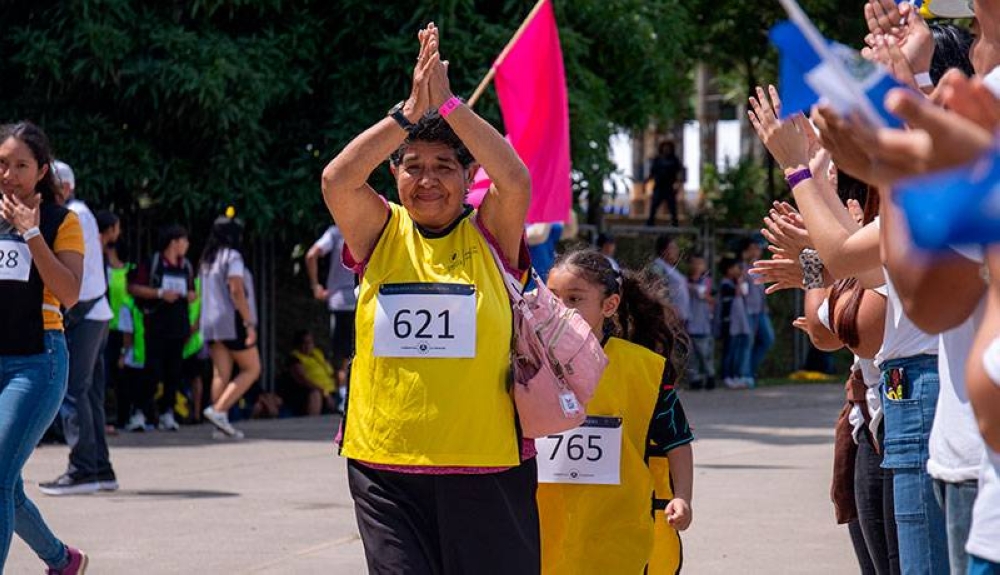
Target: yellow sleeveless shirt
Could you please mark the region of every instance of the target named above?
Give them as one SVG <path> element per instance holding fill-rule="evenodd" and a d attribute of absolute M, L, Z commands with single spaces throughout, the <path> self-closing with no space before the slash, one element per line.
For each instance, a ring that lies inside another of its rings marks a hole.
<path fill-rule="evenodd" d="M 547 483 L 539 484 L 538 495 L 542 548 L 542 575 L 604 575 L 609 574 L 642 575 L 648 565 L 653 574 L 651 561 L 654 543 L 654 519 L 651 511 L 654 488 L 657 498 L 670 499 L 669 481 L 654 480 L 653 469 L 667 478 L 666 458 L 651 458 L 648 467 L 646 461 L 647 435 L 658 398 L 665 359 L 641 346 L 618 338 L 610 338 L 604 347 L 609 364 L 587 409 L 589 416 L 622 417 L 622 438 L 619 485 L 594 485 Z M 663 512 L 658 511 L 656 522 L 666 525 Z M 657 537 L 661 536 L 657 525 Z"/>
<path fill-rule="evenodd" d="M 415 466 L 471 467 L 512 467 L 520 464 L 513 400 L 507 382 L 510 360 L 512 317 L 507 291 L 484 238 L 467 214 L 447 233 L 432 237 L 423 235 L 403 207 L 389 203 L 391 215 L 361 278 L 356 318 L 357 350 L 351 369 L 350 396 L 341 452 L 345 457 L 376 464 Z M 391 306 L 386 295 L 401 286 L 416 286 L 418 292 L 434 292 L 435 288 L 459 285 L 474 294 L 464 316 L 468 324 L 474 315 L 475 341 L 437 340 L 456 326 L 443 324 L 436 310 L 421 319 L 422 309 L 403 309 L 405 316 Z M 431 336 L 423 342 L 465 346 L 465 357 L 405 357 L 377 351 L 394 333 L 417 334 L 425 329 Z M 376 342 L 376 330 L 382 330 Z"/>

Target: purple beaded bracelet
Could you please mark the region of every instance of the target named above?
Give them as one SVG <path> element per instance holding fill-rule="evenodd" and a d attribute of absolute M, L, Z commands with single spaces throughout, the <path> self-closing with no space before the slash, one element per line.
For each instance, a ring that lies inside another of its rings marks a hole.
<path fill-rule="evenodd" d="M 811 172 L 808 168 L 804 168 L 784 177 L 790 189 L 794 189 L 798 184 L 807 179 L 813 178 Z"/>

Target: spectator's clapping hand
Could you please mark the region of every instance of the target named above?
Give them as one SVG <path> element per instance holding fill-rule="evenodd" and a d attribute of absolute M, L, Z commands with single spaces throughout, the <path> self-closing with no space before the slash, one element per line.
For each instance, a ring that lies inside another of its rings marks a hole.
<path fill-rule="evenodd" d="M 851 216 L 859 225 L 863 225 L 864 219 L 864 209 L 858 200 L 853 198 L 847 200 L 847 209 Z"/>
<path fill-rule="evenodd" d="M 807 317 L 801 316 L 792 321 L 792 325 L 793 327 L 802 331 L 808 334 L 809 332 L 809 327 Z"/>
<path fill-rule="evenodd" d="M 811 148 L 808 133 L 812 129 L 803 115 L 797 114 L 787 121 L 779 120 L 781 104 L 777 91 L 772 85 L 768 87 L 769 94 L 765 94 L 764 88 L 757 86 L 757 96 L 748 99 L 752 109 L 748 111 L 748 117 L 759 137 L 783 170 L 799 166 L 808 166 Z"/>
<path fill-rule="evenodd" d="M 748 271 L 753 275 L 755 284 L 770 284 L 764 292 L 769 295 L 783 289 L 803 289 L 803 273 L 798 259 L 777 258 L 769 260 L 761 260 L 754 263 L 754 267 Z"/>
<path fill-rule="evenodd" d="M 942 77 L 935 95 L 938 101 L 947 108 L 977 124 L 984 129 L 994 132 L 1000 129 L 1000 101 L 980 78 L 968 78 L 959 69 L 952 69 Z"/>
<path fill-rule="evenodd" d="M 862 55 L 869 59 L 883 63 L 897 79 L 916 88 L 914 74 L 929 72 L 934 51 L 934 40 L 930 29 L 919 13 L 918 9 L 910 3 L 897 4 L 894 0 L 870 0 L 865 4 L 864 13 L 869 32 L 865 39 L 867 47 L 862 50 Z"/>
<path fill-rule="evenodd" d="M 761 232 L 771 245 L 767 248 L 772 252 L 787 258 L 796 258 L 804 249 L 812 247 L 812 241 L 798 213 L 786 215 L 772 209 L 769 215 L 764 218 L 765 227 L 761 229 Z"/>
<path fill-rule="evenodd" d="M 854 138 L 851 133 L 851 128 L 846 121 L 842 118 L 830 106 L 819 106 L 814 109 L 812 115 L 812 121 L 818 130 L 822 146 L 831 153 L 832 158 L 838 169 L 843 171 L 866 183 L 875 183 L 872 162 L 868 154 Z"/>
<path fill-rule="evenodd" d="M 907 123 L 913 129 L 907 130 L 884 128 L 874 128 L 859 120 L 851 121 L 851 127 L 854 137 L 869 154 L 878 169 L 873 171 L 871 183 L 889 188 L 901 179 L 954 167 L 970 162 L 989 148 L 992 142 L 991 132 L 981 127 L 975 122 L 952 111 L 946 110 L 907 90 L 898 89 L 890 92 L 886 98 L 886 108 Z"/>

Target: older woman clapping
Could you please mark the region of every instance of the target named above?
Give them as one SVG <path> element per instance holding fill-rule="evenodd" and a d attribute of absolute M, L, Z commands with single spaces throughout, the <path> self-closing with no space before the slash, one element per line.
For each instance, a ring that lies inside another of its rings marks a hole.
<path fill-rule="evenodd" d="M 539 549 L 533 445 L 522 441 L 509 388 L 512 318 L 507 292 L 489 249 L 489 241 L 516 272 L 528 267 L 521 238 L 530 197 L 528 170 L 501 135 L 450 92 L 447 62 L 440 60 L 438 30 L 432 23 L 419 33 L 420 47 L 410 97 L 393 108 L 386 117 L 353 140 L 323 171 L 324 198 L 346 241 L 345 260 L 361 276 L 357 315 L 357 351 L 351 370 L 349 411 L 343 424 L 342 454 L 349 459 L 349 481 L 371 573 L 538 573 Z M 365 181 L 388 156 L 402 206 L 385 202 Z M 477 213 L 464 200 L 479 160 L 494 182 Z"/>

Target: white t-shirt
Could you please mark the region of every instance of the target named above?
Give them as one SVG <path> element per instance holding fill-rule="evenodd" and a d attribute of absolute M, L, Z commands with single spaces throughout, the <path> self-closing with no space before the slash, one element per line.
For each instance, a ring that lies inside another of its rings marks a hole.
<path fill-rule="evenodd" d="M 355 310 L 358 300 L 354 294 L 355 276 L 353 272 L 345 267 L 343 261 L 344 240 L 338 226 L 330 226 L 320 238 L 315 243 L 313 247 L 319 250 L 322 255 L 331 254 L 331 258 L 326 285 L 328 292 L 328 310 L 333 311 L 346 311 Z"/>
<path fill-rule="evenodd" d="M 940 334 L 939 359 L 940 390 L 936 408 L 936 413 L 929 440 L 929 458 L 927 466 L 928 473 L 936 479 L 953 483 L 975 480 L 978 476 L 984 453 L 984 446 L 966 390 L 966 362 L 977 331 L 982 322 L 985 311 L 986 297 L 984 296 L 971 316 L 959 326 Z M 966 250 L 961 250 L 962 255 L 974 261 L 984 261 L 982 251 L 975 257 Z"/>
<path fill-rule="evenodd" d="M 980 558 L 996 563 L 1000 563 L 1000 454 L 987 449 L 987 455 L 983 460 L 979 482 L 979 489 L 973 511 L 972 524 L 966 548 L 967 552 Z"/>
<path fill-rule="evenodd" d="M 107 283 L 103 258 L 103 253 L 96 219 L 85 203 L 77 199 L 72 199 L 66 207 L 77 214 L 82 229 L 85 249 L 83 271 L 79 296 L 79 301 L 86 301 L 101 297 L 84 318 L 88 320 L 99 321 L 110 321 L 113 317 L 112 311 L 105 295 L 107 291 Z"/>
<path fill-rule="evenodd" d="M 882 346 L 875 358 L 875 364 L 881 369 L 882 364 L 888 360 L 913 357 L 921 355 L 938 355 L 938 337 L 926 333 L 915 326 L 909 318 L 904 314 L 901 299 L 886 271 L 886 285 L 887 305 L 885 327 Z"/>

